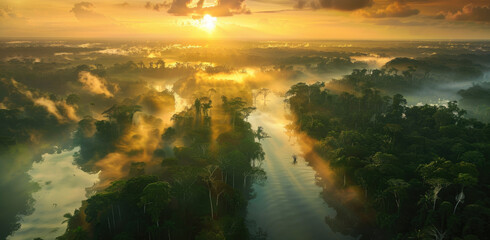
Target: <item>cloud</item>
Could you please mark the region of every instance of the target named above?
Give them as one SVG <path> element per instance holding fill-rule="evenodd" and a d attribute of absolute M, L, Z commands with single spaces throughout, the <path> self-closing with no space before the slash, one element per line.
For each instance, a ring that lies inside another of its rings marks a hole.
<path fill-rule="evenodd" d="M 460 10 L 456 12 L 449 12 L 445 15 L 446 19 L 450 20 L 465 21 L 486 22 L 490 22 L 490 6 L 477 6 L 473 4 L 468 4 L 463 7 L 462 10 Z"/>
<path fill-rule="evenodd" d="M 22 21 L 26 20 L 26 18 L 15 12 L 12 8 L 8 7 L 3 7 L 5 8 L 0 8 L 0 21 L 8 20 L 11 21 Z"/>
<path fill-rule="evenodd" d="M 363 10 L 360 10 L 360 14 L 365 17 L 372 18 L 377 18 L 396 17 L 400 18 L 401 17 L 408 17 L 419 14 L 420 11 L 417 9 L 412 9 L 410 6 L 403 2 L 397 1 L 396 1 L 386 6 L 387 7 L 383 9 L 379 9 L 375 12 L 371 12 Z"/>
<path fill-rule="evenodd" d="M 318 9 L 334 9 L 344 11 L 351 11 L 371 6 L 373 4 L 373 0 L 298 0 L 295 7 L 301 9 L 307 8 Z"/>
<path fill-rule="evenodd" d="M 42 97 L 35 99 L 31 99 L 33 100 L 35 105 L 41 106 L 45 108 L 48 112 L 57 118 L 59 122 L 64 122 L 67 120 L 74 121 L 78 121 L 79 119 L 77 115 L 76 114 L 76 110 L 73 106 L 69 105 L 64 101 L 58 101 L 56 102 L 47 98 L 43 97 Z"/>
<path fill-rule="evenodd" d="M 111 97 L 115 96 L 109 91 L 105 80 L 96 76 L 93 75 L 89 72 L 85 71 L 81 71 L 79 74 L 79 79 L 77 80 L 83 84 L 83 89 L 84 89 L 92 93 L 105 95 L 103 96 L 107 97 Z"/>
<path fill-rule="evenodd" d="M 92 3 L 88 2 L 81 2 L 74 4 L 74 6 L 70 12 L 74 13 L 75 17 L 79 20 L 107 20 L 107 18 L 103 15 L 98 13 L 93 10 L 95 7 Z"/>
<path fill-rule="evenodd" d="M 156 3 L 147 2 L 145 6 L 146 9 L 154 10 L 156 11 L 160 11 L 162 9 L 167 9 L 172 5 L 168 2 Z"/>
<path fill-rule="evenodd" d="M 192 15 L 196 18 L 201 18 L 205 14 L 209 14 L 216 17 L 223 16 L 231 16 L 237 14 L 249 14 L 252 12 L 247 7 L 244 0 L 218 0 L 215 6 L 211 6 L 207 7 L 204 6 L 204 0 L 197 0 L 197 2 L 192 0 L 173 0 L 172 3 L 165 2 L 161 3 L 156 3 L 146 2 L 145 8 L 152 10 L 159 11 L 163 9 L 168 9 L 167 13 L 177 16 L 185 16 Z"/>
<path fill-rule="evenodd" d="M 128 2 L 125 2 L 121 3 L 115 4 L 116 7 L 126 8 L 131 6 Z"/>
<path fill-rule="evenodd" d="M 0 8 L 0 18 L 20 18 L 20 15 L 19 15 L 12 10 L 11 8 L 7 7 L 5 8 Z"/>
<path fill-rule="evenodd" d="M 428 26 L 426 25 L 430 24 L 425 21 L 401 21 L 397 19 L 389 18 L 385 18 L 387 19 L 380 19 L 372 22 L 375 23 L 373 24 L 384 26 L 406 26 L 410 27 L 417 26 Z"/>
<path fill-rule="evenodd" d="M 49 114 L 55 117 L 59 123 L 64 123 L 72 121 L 78 121 L 79 119 L 76 113 L 77 106 L 67 104 L 65 100 L 61 99 L 54 99 L 43 93 L 33 90 L 29 90 L 27 86 L 12 79 L 8 80 L 3 78 L 0 81 L 0 89 L 5 89 L 7 95 L 0 97 L 2 100 L 1 108 L 10 109 L 20 109 L 23 111 L 30 112 L 26 115 L 33 114 L 30 116 L 40 116 L 38 112 L 34 111 L 30 106 L 38 106 L 45 110 Z"/>

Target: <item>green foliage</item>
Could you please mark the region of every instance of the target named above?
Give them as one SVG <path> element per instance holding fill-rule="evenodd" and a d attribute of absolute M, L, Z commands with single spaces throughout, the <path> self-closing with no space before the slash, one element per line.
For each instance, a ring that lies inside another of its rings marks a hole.
<path fill-rule="evenodd" d="M 140 199 L 140 203 L 144 208 L 151 216 L 152 220 L 158 224 L 158 220 L 160 215 L 162 211 L 167 205 L 170 201 L 171 196 L 170 195 L 170 187 L 169 183 L 165 182 L 156 182 L 147 185 L 143 190 L 143 193 Z"/>
<path fill-rule="evenodd" d="M 451 102 L 446 106 L 432 106 L 428 105 L 408 107 L 402 95 L 396 94 L 392 98 L 380 96 L 379 92 L 366 86 L 371 80 L 376 84 L 381 84 L 384 78 L 399 78 L 398 74 L 386 76 L 381 73 L 356 71 L 342 80 L 357 87 L 358 94 L 342 93 L 338 95 L 332 94 L 319 83 L 309 85 L 302 83 L 292 86 L 287 95 L 287 101 L 296 119 L 294 129 L 302 131 L 319 140 L 316 149 L 320 155 L 330 162 L 336 173 L 338 184 L 350 184 L 359 186 L 363 191 L 366 202 L 365 211 L 375 210 L 377 227 L 381 228 L 388 238 L 405 238 L 410 235 L 446 237 L 473 237 L 486 238 L 481 229 L 488 227 L 490 214 L 487 210 L 490 194 L 487 190 L 490 180 L 487 176 L 490 168 L 487 162 L 490 157 L 490 126 L 472 119 L 465 118 L 466 111 L 459 108 L 456 102 Z M 477 201 L 483 210 L 481 214 L 472 215 Z M 363 231 L 363 235 L 370 236 L 374 231 Z"/>
<path fill-rule="evenodd" d="M 213 124 L 221 124 L 224 131 L 213 131 L 211 124 L 210 100 L 203 98 L 197 99 L 192 107 L 173 116 L 174 125 L 166 129 L 162 135 L 163 146 L 155 150 L 151 156 L 157 161 L 161 161 L 160 165 L 145 162 L 132 162 L 129 166 L 129 175 L 124 179 L 113 182 L 109 187 L 86 200 L 83 209 L 91 239 L 163 239 L 247 239 L 248 233 L 245 221 L 247 201 L 251 196 L 251 186 L 253 182 L 262 183 L 266 178 L 265 173 L 256 162 L 265 159 L 261 144 L 255 141 L 257 134 L 245 120 L 253 109 L 246 106 L 246 102 L 240 98 L 227 99 L 223 96 L 223 104 L 218 107 L 226 114 L 226 118 L 214 119 Z M 95 161 L 117 149 L 116 145 L 130 126 L 132 115 L 140 108 L 136 106 L 115 106 L 105 112 L 108 120 L 98 121 L 88 117 L 80 121 L 74 140 L 83 146 L 78 156 L 79 161 Z M 83 222 L 74 223 L 78 215 L 68 216 L 72 223 L 63 237 L 68 237 L 78 226 L 84 226 Z M 145 168 L 151 164 L 153 176 L 144 175 Z M 264 137 L 266 133 L 262 131 L 259 136 Z"/>

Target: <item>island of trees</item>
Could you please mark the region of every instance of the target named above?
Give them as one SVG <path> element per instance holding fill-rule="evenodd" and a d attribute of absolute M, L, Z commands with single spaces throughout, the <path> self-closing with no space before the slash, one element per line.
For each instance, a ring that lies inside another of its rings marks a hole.
<path fill-rule="evenodd" d="M 248 107 L 246 102 L 240 97 L 230 98 L 223 96 L 220 103 L 215 107 L 209 97 L 196 98 L 193 106 L 172 116 L 173 126 L 166 128 L 161 136 L 162 144 L 153 153 L 152 159 L 159 162 L 148 175 L 144 162 L 133 162 L 128 176 L 113 182 L 107 187 L 83 202 L 83 206 L 72 214 L 66 214 L 68 225 L 66 233 L 58 239 L 212 239 L 246 239 L 250 237 L 245 221 L 247 201 L 253 196 L 251 185 L 255 182 L 260 183 L 266 179 L 265 173 L 260 167 L 260 163 L 264 158 L 264 153 L 256 138 L 266 133 L 262 131 L 253 131 L 250 124 L 245 120 L 254 108 Z M 110 152 L 123 150 L 118 148 L 118 141 L 133 127 L 132 120 L 135 113 L 139 110 L 139 106 L 117 105 L 105 112 L 109 120 L 96 120 L 89 118 L 80 121 L 74 140 L 82 148 L 78 157 L 78 164 L 88 164 L 104 157 Z M 87 135 L 87 131 L 95 126 L 95 132 Z M 139 154 L 134 152 L 123 152 L 128 155 Z"/>

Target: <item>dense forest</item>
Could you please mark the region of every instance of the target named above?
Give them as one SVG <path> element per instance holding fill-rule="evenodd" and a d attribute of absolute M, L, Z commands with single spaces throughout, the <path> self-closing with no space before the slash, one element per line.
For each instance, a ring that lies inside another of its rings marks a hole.
<path fill-rule="evenodd" d="M 57 239 L 249 239 L 249 233 L 245 223 L 246 206 L 253 193 L 250 187 L 253 182 L 260 182 L 266 179 L 264 171 L 260 167 L 260 161 L 264 159 L 264 154 L 259 143 L 254 140 L 264 135 L 264 131 L 253 131 L 245 120 L 253 109 L 246 106 L 246 102 L 240 98 L 229 99 L 223 95 L 221 104 L 214 106 L 211 100 L 207 97 L 196 99 L 192 107 L 173 116 L 174 125 L 167 128 L 161 136 L 163 144 L 153 152 L 153 157 L 159 159 L 160 165 L 152 167 L 151 175 L 145 172 L 145 162 L 133 162 L 128 176 L 113 182 L 107 187 L 85 201 L 81 209 L 75 211 L 73 215 L 67 214 L 68 228 L 65 234 Z M 124 152 L 124 149 L 117 149 L 122 136 L 133 127 L 131 120 L 139 106 L 115 106 L 106 112 L 108 120 L 96 121 L 90 118 L 81 120 L 74 140 L 81 145 L 79 164 L 85 159 L 95 160 L 104 157 L 108 152 L 119 151 L 129 155 L 142 154 L 135 151 Z M 96 130 L 91 134 L 90 129 Z M 218 109 L 210 111 L 213 107 Z"/>
<path fill-rule="evenodd" d="M 457 99 L 462 108 L 467 109 L 467 115 L 471 118 L 476 118 L 484 122 L 490 122 L 490 101 L 489 97 L 490 89 L 490 83 L 483 81 L 472 81 L 469 87 L 461 87 L 469 84 L 468 80 L 482 78 L 485 67 L 479 64 L 452 56 L 444 56 L 448 59 L 443 60 L 442 56 L 436 56 L 420 60 L 401 58 L 397 58 L 387 63 L 381 69 L 355 69 L 351 73 L 327 83 L 328 88 L 340 92 L 346 91 L 350 93 L 361 92 L 365 89 L 374 88 L 379 90 L 382 94 L 391 95 L 399 93 L 410 96 L 414 100 L 420 102 L 434 102 L 434 97 L 439 96 L 439 101 L 451 95 L 450 99 Z"/>
<path fill-rule="evenodd" d="M 490 157 L 490 125 L 465 117 L 465 111 L 459 108 L 456 102 L 450 102 L 445 106 L 428 105 L 416 106 L 407 106 L 406 101 L 402 95 L 382 96 L 378 90 L 367 87 L 353 93 L 337 92 L 326 89 L 324 83 L 307 84 L 298 82 L 287 93 L 287 100 L 294 118 L 293 129 L 305 133 L 315 139 L 315 151 L 325 159 L 335 171 L 335 178 L 339 188 L 357 187 L 361 201 L 344 200 L 344 204 L 364 202 L 357 209 L 356 217 L 347 217 L 342 220 L 352 222 L 337 225 L 338 230 L 354 235 L 360 234 L 367 239 L 487 239 L 487 231 L 490 227 L 490 203 L 488 174 L 490 167 L 487 161 Z M 358 77 L 359 71 L 346 77 L 349 81 Z M 374 226 L 367 231 L 361 227 L 366 224 Z M 357 223 L 358 229 L 352 229 Z"/>
<path fill-rule="evenodd" d="M 34 211 L 32 193 L 40 189 L 39 183 L 31 182 L 31 178 L 27 172 L 31 167 L 33 162 L 41 161 L 43 153 L 54 153 L 70 146 L 70 136 L 69 131 L 70 127 L 76 119 L 73 115 L 74 109 L 72 105 L 52 94 L 48 94 L 31 89 L 14 80 L 0 79 L 0 99 L 2 99 L 0 113 L 0 173 L 2 177 L 0 181 L 0 189 L 2 189 L 2 197 L 0 197 L 0 206 L 3 206 L 0 216 L 0 239 L 4 239 L 20 227 L 21 214 L 28 215 Z M 50 109 L 45 108 L 46 104 L 54 107 Z M 55 111 L 56 115 L 51 114 Z M 53 148 L 56 144 L 57 148 Z"/>
<path fill-rule="evenodd" d="M 38 193 L 53 186 L 32 176 L 32 166 L 46 162 L 46 156 L 74 151 L 64 161 L 99 180 L 92 186 L 76 185 L 85 194 L 74 201 L 77 211 L 56 213 L 57 203 L 53 202 L 46 208 L 60 218 L 51 220 L 58 228 L 57 239 L 275 239 L 276 234 L 267 234 L 267 229 L 255 229 L 247 217 L 247 207 L 255 197 L 254 187 L 267 182 L 264 160 L 281 162 L 289 175 L 282 178 L 280 183 L 296 183 L 303 191 L 307 180 L 297 181 L 294 175 L 305 159 L 314 169 L 307 169 L 318 177 L 306 176 L 322 188 L 321 199 L 314 190 L 310 191 L 323 207 L 336 209 L 333 216 L 321 215 L 319 222 L 335 236 L 369 239 L 486 239 L 485 233 L 490 227 L 489 165 L 490 149 L 490 87 L 487 76 L 489 59 L 488 53 L 462 54 L 447 49 L 430 56 L 411 46 L 401 52 L 419 51 L 418 55 L 394 54 L 376 67 L 367 58 L 372 57 L 370 51 L 325 50 L 323 46 L 312 48 L 247 46 L 226 51 L 221 46 L 196 48 L 177 46 L 148 50 L 144 44 L 121 55 L 105 53 L 106 47 L 123 52 L 124 47 L 111 43 L 100 47 L 31 47 L 12 49 L 1 45 L 0 76 L 0 187 L 3 193 L 0 199 L 0 238 L 22 238 L 22 230 L 31 231 L 25 219 L 43 211 Z M 268 128 L 276 134 L 284 130 L 282 125 L 286 120 L 289 139 L 298 137 L 297 143 L 275 136 L 265 143 L 269 130 L 258 126 L 265 119 L 271 120 Z M 279 205 L 279 200 L 298 201 L 292 195 L 278 190 L 280 195 L 271 195 L 265 203 Z M 373 49 L 375 62 L 400 49 Z M 323 179 L 325 172 L 317 161 L 327 165 L 331 175 Z M 290 115 L 283 116 L 282 96 Z M 307 199 L 306 193 L 292 189 L 292 193 Z M 437 103 L 438 93 L 448 93 Z M 302 211 L 289 210 L 300 218 Z M 307 212 L 310 206 L 296 204 Z M 273 190 L 284 188 L 278 184 Z"/>

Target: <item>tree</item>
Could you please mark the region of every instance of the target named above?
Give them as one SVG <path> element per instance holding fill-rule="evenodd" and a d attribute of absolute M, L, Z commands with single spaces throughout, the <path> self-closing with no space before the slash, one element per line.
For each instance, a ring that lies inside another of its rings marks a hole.
<path fill-rule="evenodd" d="M 432 226 L 429 231 L 429 234 L 434 237 L 435 240 L 442 240 L 444 239 L 447 232 L 446 231 L 442 232 L 438 230 L 435 226 Z"/>
<path fill-rule="evenodd" d="M 423 178 L 425 179 L 440 178 L 448 180 L 452 178 L 450 171 L 447 170 L 454 168 L 453 167 L 453 163 L 443 158 L 438 157 L 429 163 L 425 164 L 421 164 L 418 168 L 418 170 Z"/>
<path fill-rule="evenodd" d="M 245 156 L 243 153 L 237 150 L 233 150 L 227 154 L 222 158 L 222 163 L 226 168 L 227 170 L 231 170 L 232 176 L 232 187 L 235 188 L 235 177 L 236 173 L 247 168 L 250 168 L 250 165 L 249 165 Z"/>
<path fill-rule="evenodd" d="M 212 101 L 208 99 L 207 100 L 209 101 L 204 101 L 206 102 L 202 103 L 202 109 L 204 117 L 209 117 L 209 111 L 212 107 Z"/>
<path fill-rule="evenodd" d="M 270 91 L 270 89 L 265 88 L 261 88 L 259 93 L 263 95 L 263 99 L 264 105 L 266 105 L 267 97 L 269 95 Z"/>
<path fill-rule="evenodd" d="M 157 68 L 161 69 L 159 68 L 165 68 L 165 62 L 161 59 L 159 59 L 156 64 L 157 64 Z"/>
<path fill-rule="evenodd" d="M 199 170 L 195 167 L 179 167 L 176 171 L 173 178 L 174 180 L 172 188 L 176 193 L 181 200 L 180 202 L 186 204 L 189 199 L 193 193 L 193 188 L 198 179 L 199 175 Z"/>
<path fill-rule="evenodd" d="M 460 160 L 463 162 L 466 162 L 475 164 L 478 168 L 484 167 L 486 160 L 485 162 L 485 157 L 481 152 L 477 151 L 468 151 L 463 154 L 462 155 Z"/>
<path fill-rule="evenodd" d="M 411 185 L 402 179 L 389 179 L 388 182 L 389 188 L 388 186 L 387 191 L 393 193 L 395 200 L 396 205 L 399 211 L 400 207 L 400 203 L 401 197 L 400 195 Z"/>
<path fill-rule="evenodd" d="M 286 97 L 289 99 L 288 102 L 294 105 L 291 105 L 296 108 L 300 106 L 305 104 L 310 105 L 314 99 L 318 98 L 324 94 L 326 94 L 326 92 L 322 92 L 321 90 L 324 86 L 324 82 L 317 82 L 317 83 L 309 85 L 305 83 L 299 83 L 295 85 L 292 86 L 288 92 L 286 92 Z"/>
<path fill-rule="evenodd" d="M 260 90 L 252 90 L 253 103 L 255 107 L 257 104 L 257 99 L 260 94 Z"/>
<path fill-rule="evenodd" d="M 171 229 L 175 228 L 175 222 L 170 220 L 166 220 L 164 223 L 164 228 L 168 229 L 167 230 L 168 239 L 171 240 Z"/>
<path fill-rule="evenodd" d="M 196 115 L 196 119 L 198 119 L 200 117 L 201 113 L 201 102 L 198 97 L 197 99 L 196 97 L 194 104 L 194 106 L 196 114 L 195 117 Z"/>
<path fill-rule="evenodd" d="M 86 219 L 87 223 L 94 223 L 96 224 L 104 222 L 107 220 L 107 225 L 109 232 L 112 232 L 114 228 L 115 230 L 116 224 L 113 210 L 112 212 L 112 218 L 110 217 L 111 213 L 110 208 L 111 210 L 112 203 L 116 197 L 116 193 L 100 193 L 93 196 L 87 200 L 87 208 L 85 209 Z"/>
<path fill-rule="evenodd" d="M 216 171 L 218 168 L 218 166 L 214 165 L 208 165 L 204 170 L 204 171 L 202 174 L 203 181 L 206 183 L 208 190 L 209 202 L 210 200 L 211 219 L 215 218 L 214 217 L 214 211 L 212 199 L 212 193 L 213 185 L 215 181 L 214 175 Z"/>
<path fill-rule="evenodd" d="M 433 178 L 435 179 L 430 179 L 427 181 L 431 186 L 431 199 L 432 197 L 433 205 L 432 210 L 435 210 L 436 202 L 437 201 L 439 192 L 444 188 L 449 185 L 449 182 L 446 180 L 442 178 Z"/>
<path fill-rule="evenodd" d="M 196 98 L 194 104 L 195 115 L 196 125 L 199 125 L 200 120 L 201 116 L 202 105 L 200 100 L 198 99 L 200 98 Z"/>
<path fill-rule="evenodd" d="M 259 143 L 262 139 L 266 138 L 270 138 L 270 137 L 263 129 L 263 127 L 259 126 L 257 129 L 257 131 L 255 131 L 255 135 L 259 141 Z"/>
<path fill-rule="evenodd" d="M 228 191 L 232 191 L 228 185 L 222 181 L 220 180 L 216 180 L 213 184 L 213 188 L 216 194 L 216 207 L 219 207 L 219 202 L 220 196 L 224 193 Z"/>
<path fill-rule="evenodd" d="M 464 202 L 465 197 L 464 192 L 464 188 L 468 186 L 476 185 L 477 181 L 478 182 L 477 178 L 473 176 L 468 173 L 459 173 L 458 177 L 455 180 L 455 182 L 461 185 L 461 191 L 460 193 L 456 195 L 455 200 L 456 198 L 456 204 L 453 211 L 453 213 L 454 215 L 459 204 Z"/>
<path fill-rule="evenodd" d="M 134 114 L 141 111 L 142 107 L 138 105 L 119 105 L 115 104 L 110 108 L 104 111 L 102 114 L 107 117 L 111 121 L 114 119 L 119 124 L 123 125 L 127 125 L 132 123 Z"/>
<path fill-rule="evenodd" d="M 235 125 L 237 117 L 238 118 L 242 118 L 244 119 L 248 117 L 248 115 L 256 108 L 250 107 L 245 107 L 246 103 L 246 102 L 241 99 L 243 98 L 237 97 L 230 100 L 225 96 L 222 96 L 223 107 L 225 111 L 226 112 L 231 116 L 233 129 L 235 129 Z"/>
<path fill-rule="evenodd" d="M 75 229 L 67 231 L 62 237 L 58 238 L 56 238 L 61 240 L 63 239 L 72 240 L 88 240 L 89 238 L 87 231 L 86 231 L 80 226 L 79 226 L 75 228 Z"/>
<path fill-rule="evenodd" d="M 387 117 L 388 118 L 390 122 L 397 123 L 401 120 L 406 110 L 406 106 L 407 102 L 405 98 L 400 94 L 395 94 L 392 99 L 392 103 L 388 110 L 389 114 Z"/>
<path fill-rule="evenodd" d="M 260 180 L 257 182 L 262 183 L 267 179 L 265 171 L 259 166 L 256 167 L 254 166 L 245 171 L 243 175 L 244 179 L 244 183 L 243 184 L 245 188 L 247 184 L 247 178 L 249 178 L 252 180 Z"/>
<path fill-rule="evenodd" d="M 144 207 L 144 212 L 148 211 L 152 219 L 157 225 L 159 228 L 159 220 L 160 214 L 167 206 L 170 201 L 171 197 L 170 192 L 170 184 L 167 182 L 158 181 L 160 182 L 150 183 L 143 189 L 143 193 L 140 199 L 140 205 Z"/>

